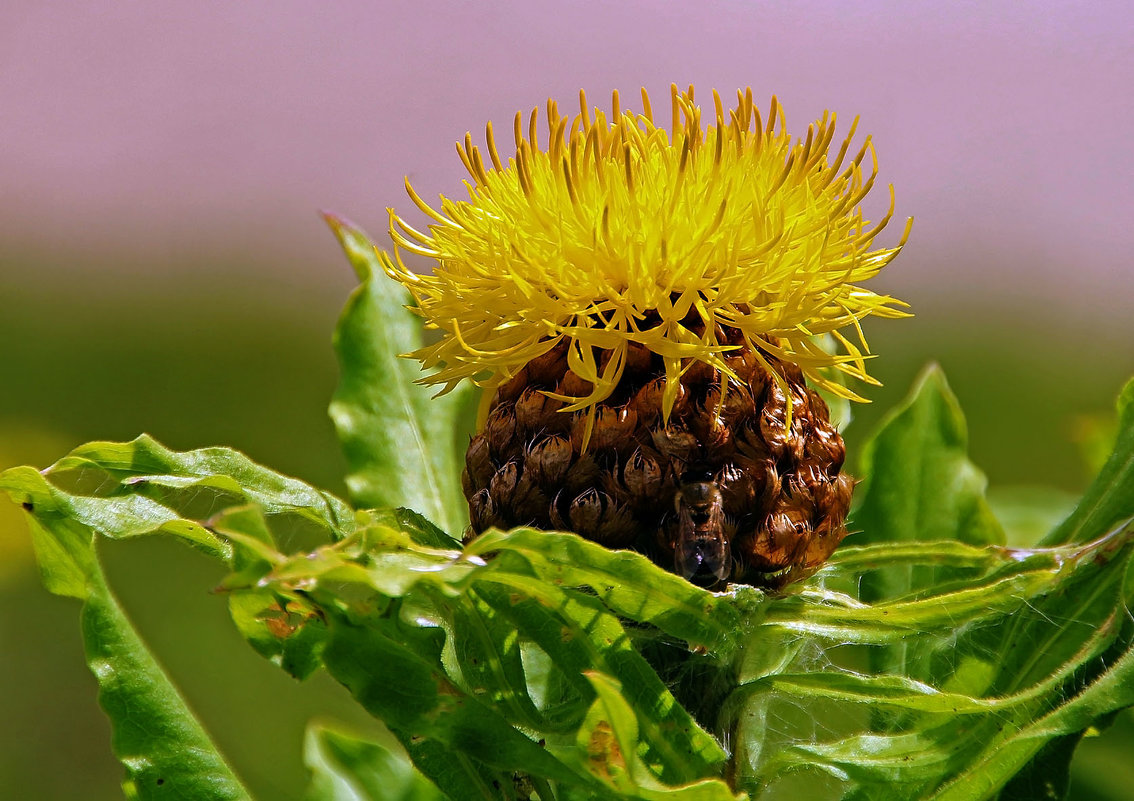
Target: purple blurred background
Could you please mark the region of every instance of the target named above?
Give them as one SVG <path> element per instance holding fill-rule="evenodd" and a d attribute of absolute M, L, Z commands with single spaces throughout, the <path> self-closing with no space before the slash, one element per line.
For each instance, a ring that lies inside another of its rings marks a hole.
<path fill-rule="evenodd" d="M 751 85 L 763 106 L 774 91 L 785 105 L 790 132 L 799 133 L 827 107 L 859 125 L 877 141 L 882 181 L 896 185 L 899 215 L 917 218 L 911 245 L 879 288 L 917 298 L 919 308 L 964 298 L 978 304 L 1025 303 L 1039 316 L 1113 316 L 1109 324 L 1131 327 L 1124 314 L 1133 296 L 1134 149 L 1128 140 L 1134 127 L 1134 12 L 1119 2 L 1018 4 L 881 2 L 667 3 L 400 2 L 320 4 L 276 1 L 230 4 L 8 2 L 0 21 L 0 245 L 24 253 L 50 256 L 51 268 L 28 280 L 62 281 L 71 270 L 91 269 L 83 254 L 112 252 L 124 270 L 182 269 L 199 254 L 234 248 L 291 280 L 312 278 L 334 265 L 329 280 L 349 282 L 315 210 L 325 206 L 357 220 L 377 236 L 386 230 L 385 206 L 408 209 L 401 182 L 408 173 L 423 196 L 460 192 L 461 167 L 452 144 L 469 129 L 480 142 L 486 119 L 508 126 L 513 113 L 554 98 L 571 108 L 581 87 L 603 107 L 615 87 L 634 108 L 643 85 L 664 105 L 670 81 L 698 86 L 704 103 L 715 86 L 728 99 L 739 86 Z M 1073 308 L 1046 312 L 1056 298 Z"/>

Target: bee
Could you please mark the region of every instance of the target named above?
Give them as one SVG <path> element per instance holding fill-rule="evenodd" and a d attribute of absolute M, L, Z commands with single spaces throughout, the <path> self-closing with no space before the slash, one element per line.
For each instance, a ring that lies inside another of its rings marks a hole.
<path fill-rule="evenodd" d="M 717 484 L 710 475 L 684 475 L 674 498 L 676 517 L 673 538 L 675 572 L 695 584 L 710 589 L 723 586 L 732 570 L 730 539 L 732 529 L 723 511 L 723 497 Z"/>

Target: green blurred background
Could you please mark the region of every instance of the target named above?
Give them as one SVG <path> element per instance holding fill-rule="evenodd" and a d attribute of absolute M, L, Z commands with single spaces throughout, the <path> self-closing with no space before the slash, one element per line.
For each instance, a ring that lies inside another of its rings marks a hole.
<path fill-rule="evenodd" d="M 0 11 L 0 465 L 47 465 L 83 441 L 151 434 L 172 448 L 231 445 L 270 466 L 342 494 L 344 468 L 325 409 L 337 379 L 330 334 L 353 283 L 352 272 L 315 210 L 325 204 L 382 235 L 387 204 L 406 210 L 401 180 L 408 173 L 423 197 L 461 193 L 453 142 L 491 118 L 506 129 L 512 113 L 554 95 L 567 108 L 581 86 L 601 105 L 616 87 L 629 107 L 644 84 L 661 108 L 670 80 L 724 91 L 751 84 L 760 103 L 777 91 L 795 134 L 826 107 L 861 120 L 878 145 L 882 182 L 896 185 L 898 218 L 917 217 L 910 246 L 873 287 L 911 301 L 917 317 L 868 325 L 880 387 L 845 431 L 852 469 L 864 437 L 931 359 L 941 363 L 969 419 L 972 457 L 990 476 L 994 503 L 1007 510 L 1024 497 L 1042 513 L 1010 520 L 1013 537 L 1024 539 L 1081 493 L 1106 442 L 1116 393 L 1134 370 L 1133 295 L 1134 154 L 1127 141 L 1134 119 L 1126 77 L 1134 73 L 1134 11 L 1118 3 L 924 4 L 869 0 L 849 8 L 836 0 L 764 5 L 708 0 L 696 9 L 644 0 L 575 3 L 347 2 L 318 8 L 295 0 L 260 0 L 207 8 L 188 3 L 55 5 L 16 0 Z M 261 799 L 298 799 L 306 780 L 300 754 L 303 726 L 314 716 L 364 730 L 374 727 L 324 675 L 299 685 L 257 656 L 235 633 L 215 587 L 221 570 L 190 550 L 157 540 L 103 545 L 101 554 L 126 607 L 237 770 Z M 18 510 L 0 503 L 0 799 L 118 799 L 120 773 L 80 650 L 76 604 L 41 589 Z M 1134 716 L 1129 713 L 1079 749 L 1072 799 L 1134 799 Z"/>

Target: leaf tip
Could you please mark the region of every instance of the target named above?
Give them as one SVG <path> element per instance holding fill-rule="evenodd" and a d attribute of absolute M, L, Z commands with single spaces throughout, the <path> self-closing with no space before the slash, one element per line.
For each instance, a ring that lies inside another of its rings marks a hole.
<path fill-rule="evenodd" d="M 359 281 L 364 282 L 373 275 L 374 246 L 371 239 L 359 226 L 342 216 L 327 210 L 320 210 L 320 215 L 330 228 L 346 254 L 354 270 Z"/>

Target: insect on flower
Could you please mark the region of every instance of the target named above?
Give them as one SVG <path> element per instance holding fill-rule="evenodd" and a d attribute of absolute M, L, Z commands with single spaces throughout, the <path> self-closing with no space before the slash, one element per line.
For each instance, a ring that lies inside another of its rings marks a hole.
<path fill-rule="evenodd" d="M 844 537 L 853 480 L 841 472 L 846 451 L 818 390 L 859 401 L 842 377 L 875 383 L 865 369 L 870 354 L 860 324 L 863 317 L 906 317 L 902 302 L 859 286 L 893 260 L 906 240 L 909 224 L 895 248 L 870 249 L 894 212 L 871 224 L 860 208 L 878 173 L 869 138 L 853 152 L 854 128 L 834 149 L 835 115 L 825 114 L 800 138 L 790 137 L 775 97 L 764 120 L 747 89 L 727 112 L 716 92 L 707 126 L 692 93 L 672 87 L 669 119 L 657 122 L 644 89 L 640 113 L 623 109 L 615 92 L 609 116 L 580 97 L 579 112 L 567 117 L 548 101 L 545 144 L 539 142 L 539 111 L 513 121 L 514 156 L 502 159 L 490 124 L 484 155 L 468 134 L 457 150 L 470 176 L 467 201 L 443 197 L 434 209 L 406 185 L 412 202 L 432 221 L 424 232 L 390 211 L 393 254 L 379 254 L 387 273 L 408 287 L 427 326 L 441 332 L 437 341 L 411 354 L 431 372 L 422 380 L 449 389 L 467 378 L 485 389 L 478 429 L 468 448 L 463 482 L 474 536 L 489 527 L 531 526 L 574 531 L 609 547 L 633 547 L 698 583 L 714 586 L 733 579 L 775 589 L 816 570 Z M 434 260 L 433 275 L 414 274 L 401 260 L 404 251 Z"/>
<path fill-rule="evenodd" d="M 697 477 L 686 476 L 675 495 L 675 517 L 672 524 L 672 545 L 675 555 L 675 572 L 696 584 L 708 587 L 714 587 L 726 581 L 732 570 L 730 542 L 733 533 L 723 512 L 723 497 L 717 484 L 709 476 Z"/>

